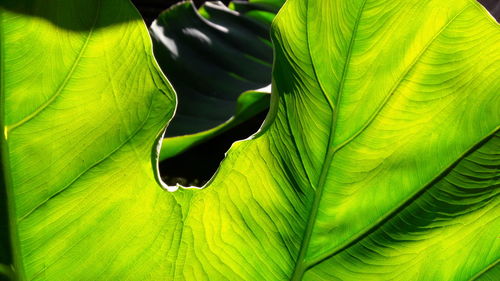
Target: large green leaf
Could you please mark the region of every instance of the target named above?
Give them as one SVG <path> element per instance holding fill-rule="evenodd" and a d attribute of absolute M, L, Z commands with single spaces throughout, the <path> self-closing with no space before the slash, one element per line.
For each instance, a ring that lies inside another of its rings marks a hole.
<path fill-rule="evenodd" d="M 150 30 L 153 39 L 154 51 L 160 66 L 177 92 L 179 101 L 178 107 L 162 145 L 160 160 L 174 156 L 193 146 L 209 139 L 245 121 L 268 108 L 270 87 L 265 88 L 271 81 L 272 52 L 269 31 L 272 18 L 278 9 L 268 4 L 241 2 L 230 3 L 231 10 L 220 2 L 207 2 L 197 11 L 191 2 L 183 2 L 163 12 L 153 23 Z M 250 93 L 245 91 L 261 89 Z"/>
<path fill-rule="evenodd" d="M 275 50 L 272 105 L 265 125 L 254 138 L 235 143 L 212 180 L 202 189 L 163 190 L 156 174 L 156 142 L 174 108 L 174 95 L 153 62 L 146 30 L 127 1 L 75 1 L 70 4 L 62 0 L 54 7 L 41 1 L 25 7 L 37 11 L 24 13 L 1 6 L 2 70 L 2 167 L 5 173 L 16 274 L 25 280 L 448 280 L 492 279 L 498 271 L 499 188 L 500 136 L 499 95 L 500 27 L 477 2 L 465 0 L 451 3 L 434 0 L 391 1 L 288 0 L 273 23 Z M 55 24 L 61 19 L 80 22 L 70 30 L 67 24 Z"/>
<path fill-rule="evenodd" d="M 5 184 L 9 200 L 11 231 L 16 272 L 20 280 L 100 280 L 119 275 L 154 280 L 165 274 L 160 270 L 155 273 L 151 268 L 158 265 L 143 252 L 156 249 L 149 246 L 154 230 L 141 239 L 143 231 L 149 229 L 149 225 L 163 225 L 164 217 L 152 216 L 164 203 L 155 204 L 155 197 L 165 195 L 155 180 L 156 159 L 151 159 L 153 143 L 158 138 L 175 108 L 175 96 L 153 60 L 150 38 L 140 16 L 127 0 L 106 0 L 56 1 L 8 0 L 0 3 L 2 161 L 6 176 Z M 138 247 L 134 246 L 134 239 L 143 243 Z M 137 250 L 136 254 L 126 254 Z"/>

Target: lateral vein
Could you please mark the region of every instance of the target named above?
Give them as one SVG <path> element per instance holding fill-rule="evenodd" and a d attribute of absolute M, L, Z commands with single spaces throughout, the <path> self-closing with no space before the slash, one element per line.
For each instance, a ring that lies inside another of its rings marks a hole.
<path fill-rule="evenodd" d="M 65 88 L 74 72 L 79 64 L 87 47 L 96 25 L 100 14 L 100 9 L 101 1 L 99 1 L 97 7 L 96 15 L 94 19 L 93 23 L 82 47 L 79 51 L 77 56 L 74 62 L 69 71 L 65 77 L 63 81 L 54 94 L 43 104 L 34 111 L 19 121 L 6 127 L 5 131 L 10 132 L 22 125 L 33 119 L 57 99 Z"/>

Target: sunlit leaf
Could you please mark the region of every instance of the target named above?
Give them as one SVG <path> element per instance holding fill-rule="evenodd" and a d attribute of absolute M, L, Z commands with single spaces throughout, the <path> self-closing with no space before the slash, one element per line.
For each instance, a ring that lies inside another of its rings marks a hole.
<path fill-rule="evenodd" d="M 288 0 L 273 23 L 274 60 L 272 104 L 265 125 L 255 137 L 234 144 L 213 179 L 202 189 L 179 188 L 176 192 L 164 191 L 156 173 L 156 145 L 174 108 L 174 94 L 155 64 L 145 26 L 128 1 L 59 1 L 51 6 L 42 1 L 11 1 L 1 5 L 1 81 L 2 167 L 5 177 L 15 272 L 20 280 L 429 280 L 489 280 L 498 272 L 500 222 L 499 218 L 500 84 L 500 27 L 477 2 L 465 0 L 450 2 L 437 1 Z"/>

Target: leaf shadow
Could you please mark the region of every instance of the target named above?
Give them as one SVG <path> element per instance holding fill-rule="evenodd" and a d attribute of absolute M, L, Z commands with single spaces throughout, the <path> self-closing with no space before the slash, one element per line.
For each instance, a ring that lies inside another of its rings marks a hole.
<path fill-rule="evenodd" d="M 41 19 L 47 21 L 60 28 L 73 31 L 85 31 L 102 28 L 126 22 L 138 20 L 142 20 L 141 16 L 137 11 L 131 12 L 133 5 L 129 0 L 79 0 L 75 1 L 59 0 L 2 0 L 0 3 L 0 10 L 4 10 L 18 15 Z"/>

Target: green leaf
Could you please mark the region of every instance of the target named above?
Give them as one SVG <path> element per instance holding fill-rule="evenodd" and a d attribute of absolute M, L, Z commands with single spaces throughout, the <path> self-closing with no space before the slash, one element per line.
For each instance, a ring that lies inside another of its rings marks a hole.
<path fill-rule="evenodd" d="M 197 12 L 192 2 L 183 2 L 165 11 L 153 23 L 150 29 L 154 44 L 154 50 L 160 66 L 176 90 L 179 100 L 176 115 L 171 122 L 161 149 L 160 160 L 172 157 L 195 145 L 205 141 L 247 120 L 269 107 L 269 96 L 261 95 L 257 100 L 240 97 L 245 91 L 260 89 L 259 92 L 265 93 L 264 87 L 271 83 L 272 48 L 269 35 L 270 23 L 279 7 L 275 1 L 274 6 L 267 4 L 256 4 L 244 2 L 233 2 L 230 6 L 233 11 L 219 2 L 206 2 Z M 245 113 L 238 111 L 237 107 L 246 107 Z"/>
<path fill-rule="evenodd" d="M 140 16 L 129 1 L 117 0 L 46 1 L 10 0 L 0 3 L 1 83 L 2 168 L 5 172 L 14 260 L 18 280 L 101 280 L 107 276 L 137 277 L 152 280 L 164 275 L 162 271 L 148 273 L 156 263 L 142 264 L 139 256 L 148 257 L 142 251 L 154 250 L 145 244 L 153 240 L 141 238 L 143 231 L 153 224 L 162 225 L 160 216 L 149 219 L 148 214 L 163 209 L 155 203 L 155 196 L 166 195 L 155 179 L 156 159 L 151 158 L 154 140 L 159 138 L 175 108 L 175 96 L 155 63 L 147 30 Z M 134 246 L 134 239 L 143 241 L 139 247 Z M 137 250 L 136 254 L 126 254 Z"/>
<path fill-rule="evenodd" d="M 160 161 L 177 155 L 196 145 L 206 141 L 228 130 L 229 129 L 238 125 L 249 119 L 269 107 L 270 97 L 270 89 L 264 88 L 265 89 L 244 92 L 237 98 L 236 111 L 233 117 L 220 125 L 208 130 L 197 133 L 179 136 L 169 137 L 163 139 L 162 145 L 159 156 Z"/>
<path fill-rule="evenodd" d="M 275 9 L 279 9 L 286 1 L 287 0 L 248 0 L 248 4 L 249 3 L 252 5 L 256 4 L 259 5 L 270 7 Z M 238 3 L 243 4 L 243 1 L 234 1 L 234 3 Z"/>
<path fill-rule="evenodd" d="M 251 139 L 235 143 L 212 180 L 202 190 L 181 188 L 175 192 L 164 191 L 156 173 L 156 143 L 174 107 L 174 95 L 153 62 L 145 28 L 127 1 L 76 2 L 61 1 L 60 5 L 27 5 L 35 11 L 20 13 L 1 6 L 1 69 L 2 167 L 5 173 L 16 274 L 26 280 L 423 280 L 487 280 L 495 274 L 500 251 L 499 232 L 500 102 L 499 94 L 500 27 L 477 2 L 465 0 L 451 3 L 437 0 L 390 1 L 288 0 L 273 23 L 275 50 L 272 105 L 264 127 Z M 62 15 L 81 24 L 70 30 L 53 19 Z"/>
<path fill-rule="evenodd" d="M 486 268 L 481 272 L 480 272 L 470 280 L 479 281 L 494 281 L 499 278 L 498 277 L 500 273 L 500 266 L 497 259 L 497 262 Z"/>
<path fill-rule="evenodd" d="M 9 265 L 1 264 L 0 265 L 0 280 L 3 281 L 14 280 L 14 277 L 11 269 Z"/>

